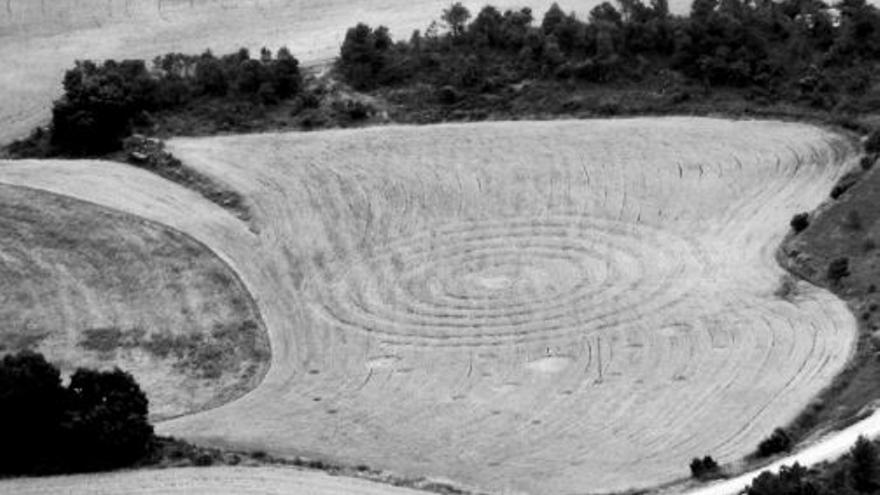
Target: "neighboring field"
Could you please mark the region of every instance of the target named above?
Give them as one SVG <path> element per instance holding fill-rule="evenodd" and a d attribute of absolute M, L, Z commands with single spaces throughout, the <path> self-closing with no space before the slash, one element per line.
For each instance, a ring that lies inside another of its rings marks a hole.
<path fill-rule="evenodd" d="M 18 495 L 42 495 L 48 493 L 63 493 L 67 495 L 174 495 L 244 495 L 248 494 L 271 495 L 415 495 L 425 493 L 352 478 L 330 476 L 321 472 L 284 468 L 224 467 L 220 468 L 194 468 L 121 472 L 106 474 L 67 476 L 45 479 L 22 479 L 3 482 L 2 489 Z"/>
<path fill-rule="evenodd" d="M 843 366 L 854 347 L 855 323 L 843 302 L 822 290 L 799 284 L 796 297 L 783 300 L 774 295 L 782 272 L 772 257 L 792 213 L 817 206 L 855 153 L 848 140 L 808 125 L 669 118 L 602 121 L 392 127 L 313 134 L 282 134 L 171 141 L 172 152 L 206 174 L 219 176 L 253 201 L 257 238 L 240 222 L 196 195 L 139 170 L 117 166 L 111 176 L 100 162 L 11 163 L 0 168 L 0 182 L 29 185 L 83 198 L 166 223 L 209 245 L 237 271 L 261 307 L 273 345 L 272 367 L 260 387 L 224 407 L 158 424 L 158 431 L 212 444 L 314 456 L 390 469 L 406 475 L 441 476 L 486 490 L 543 493 L 596 492 L 654 485 L 686 475 L 690 457 L 708 454 L 723 462 L 739 460 L 775 427 L 789 422 Z"/>
<path fill-rule="evenodd" d="M 79 367 L 104 368 L 116 365 L 134 374 L 150 398 L 152 415 L 159 419 L 213 407 L 244 394 L 259 382 L 268 368 L 269 348 L 260 316 L 235 274 L 206 248 L 181 233 L 118 211 L 41 191 L 0 184 L 0 354 L 28 348 L 41 351 L 67 374 Z"/>

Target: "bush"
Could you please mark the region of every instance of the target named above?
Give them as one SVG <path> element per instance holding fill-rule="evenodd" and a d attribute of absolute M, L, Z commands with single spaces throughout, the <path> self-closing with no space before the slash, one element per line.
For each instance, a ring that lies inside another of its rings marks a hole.
<path fill-rule="evenodd" d="M 758 457 L 768 457 L 783 452 L 787 452 L 791 449 L 792 445 L 791 439 L 785 430 L 781 428 L 776 428 L 771 435 L 762 441 L 759 445 L 757 453 Z"/>
<path fill-rule="evenodd" d="M 710 456 L 706 456 L 703 458 L 694 458 L 690 464 L 690 468 L 692 477 L 703 480 L 719 475 L 720 468 L 716 461 Z"/>
<path fill-rule="evenodd" d="M 790 226 L 791 226 L 795 233 L 799 233 L 806 229 L 809 225 L 809 217 L 808 213 L 804 212 L 803 213 L 799 213 L 793 216 L 790 222 Z"/>
<path fill-rule="evenodd" d="M 834 284 L 840 283 L 841 279 L 849 275 L 849 262 L 847 257 L 841 257 L 830 262 L 827 271 L 827 278 Z"/>
<path fill-rule="evenodd" d="M 844 225 L 847 229 L 855 231 L 862 230 L 863 226 L 861 218 L 858 212 L 854 210 L 850 210 L 847 214 L 844 221 Z"/>
<path fill-rule="evenodd" d="M 365 120 L 375 114 L 375 108 L 368 103 L 356 100 L 338 100 L 333 102 L 332 107 L 335 113 L 344 120 L 355 122 Z"/>
<path fill-rule="evenodd" d="M 69 460 L 69 464 L 77 470 L 104 470 L 133 464 L 147 454 L 153 434 L 152 426 L 147 422 L 148 400 L 131 375 L 118 369 L 108 372 L 80 369 L 73 374 L 68 389 L 68 410 L 70 437 L 75 455 Z"/>
<path fill-rule="evenodd" d="M 861 175 L 861 173 L 857 171 L 851 171 L 841 177 L 832 189 L 830 195 L 832 199 L 837 199 L 857 183 Z"/>
<path fill-rule="evenodd" d="M 867 153 L 872 154 L 876 153 L 880 153 L 880 131 L 875 130 L 869 134 L 864 144 L 864 148 Z"/>

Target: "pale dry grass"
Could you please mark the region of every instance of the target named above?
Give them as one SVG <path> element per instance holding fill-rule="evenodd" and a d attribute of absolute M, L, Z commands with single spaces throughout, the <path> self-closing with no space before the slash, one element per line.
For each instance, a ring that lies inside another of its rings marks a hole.
<path fill-rule="evenodd" d="M 844 304 L 826 292 L 805 286 L 792 301 L 774 295 L 781 273 L 772 256 L 792 212 L 812 209 L 836 180 L 853 151 L 845 139 L 807 125 L 671 118 L 599 121 L 393 127 L 306 134 L 280 134 L 172 141 L 169 148 L 188 164 L 228 182 L 253 202 L 259 236 L 223 211 L 190 192 L 135 169 L 92 162 L 11 164 L 0 167 L 0 181 L 39 187 L 93 201 L 172 225 L 210 246 L 240 274 L 264 313 L 273 347 L 272 369 L 257 390 L 223 407 L 158 425 L 159 431 L 217 445 L 257 448 L 280 454 L 300 453 L 395 470 L 405 475 L 436 475 L 488 490 L 539 493 L 593 492 L 649 486 L 686 476 L 690 457 L 708 454 L 725 463 L 750 452 L 771 429 L 792 419 L 843 366 L 853 347 L 856 326 Z"/>
<path fill-rule="evenodd" d="M 159 419 L 189 413 L 229 401 L 258 384 L 268 367 L 269 347 L 258 312 L 236 275 L 207 249 L 181 233 L 131 215 L 42 191 L 0 184 L 0 354 L 28 349 L 40 351 L 66 375 L 78 367 L 103 368 L 118 366 L 132 373 L 148 395 L 152 417 Z M 193 349 L 168 348 L 165 356 L 147 347 L 161 336 L 199 344 L 198 349 L 222 350 L 222 359 L 203 363 L 198 352 L 183 357 L 174 353 Z M 93 343 L 86 343 L 91 334 Z"/>

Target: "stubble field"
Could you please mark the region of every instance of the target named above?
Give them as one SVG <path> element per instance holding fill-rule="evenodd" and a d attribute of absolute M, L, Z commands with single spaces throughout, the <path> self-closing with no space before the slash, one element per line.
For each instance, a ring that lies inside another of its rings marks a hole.
<path fill-rule="evenodd" d="M 174 226 L 210 247 L 240 275 L 264 317 L 272 346 L 272 365 L 264 381 L 248 395 L 223 407 L 158 424 L 159 431 L 214 445 L 257 448 L 281 455 L 301 454 L 388 469 L 407 475 L 442 477 L 485 490 L 539 493 L 599 492 L 651 486 L 685 476 L 691 456 L 709 454 L 722 462 L 738 460 L 772 429 L 793 418 L 843 366 L 852 349 L 856 327 L 844 304 L 826 292 L 800 284 L 796 295 L 783 300 L 774 294 L 782 274 L 772 257 L 792 212 L 815 208 L 855 154 L 847 139 L 811 126 L 784 123 L 670 118 L 451 125 L 175 140 L 168 147 L 185 162 L 232 185 L 249 199 L 254 210 L 253 229 L 194 194 L 137 170 L 116 166 L 112 175 L 100 162 L 45 162 L 38 168 L 11 162 L 0 167 L 0 182 L 48 189 Z"/>
<path fill-rule="evenodd" d="M 133 374 L 149 396 L 153 420 L 177 416 L 221 404 L 238 397 L 260 382 L 268 366 L 269 346 L 259 313 L 235 273 L 203 246 L 183 234 L 134 216 L 43 191 L 0 184 L 0 354 L 30 349 L 43 353 L 67 375 L 79 367 L 108 368 L 116 365 Z"/>

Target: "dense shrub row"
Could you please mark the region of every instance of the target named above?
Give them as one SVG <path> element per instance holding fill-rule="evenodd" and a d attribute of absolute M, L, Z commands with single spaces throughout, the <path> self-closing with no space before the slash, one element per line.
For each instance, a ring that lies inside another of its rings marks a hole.
<path fill-rule="evenodd" d="M 100 65 L 90 61 L 78 61 L 73 69 L 66 72 L 63 83 L 64 95 L 53 105 L 49 154 L 69 156 L 97 155 L 120 149 L 123 139 L 131 134 L 133 126 L 148 127 L 151 122 L 150 113 L 183 107 L 194 102 L 222 101 L 233 107 L 241 100 L 263 105 L 272 105 L 299 94 L 302 84 L 299 63 L 285 47 L 274 55 L 266 49 L 261 50 L 260 59 L 252 59 L 246 49 L 217 58 L 209 52 L 196 56 L 174 53 L 155 58 L 150 69 L 143 60 L 107 61 Z"/>
<path fill-rule="evenodd" d="M 416 30 L 408 41 L 393 41 L 385 27 L 372 28 L 361 23 L 347 31 L 337 64 L 338 71 L 350 84 L 360 89 L 419 82 L 445 87 L 485 92 L 530 79 L 562 79 L 598 83 L 642 81 L 646 76 L 660 81 L 661 90 L 675 90 L 676 81 L 683 79 L 709 88 L 719 86 L 750 89 L 750 97 L 796 101 L 817 107 L 845 112 L 864 109 L 865 105 L 880 107 L 880 95 L 871 91 L 876 74 L 874 64 L 880 57 L 880 12 L 863 0 L 843 0 L 832 9 L 820 0 L 800 1 L 694 0 L 689 16 L 670 15 L 666 0 L 652 0 L 648 6 L 640 0 L 618 0 L 616 7 L 607 1 L 595 7 L 585 21 L 554 4 L 537 24 L 530 8 L 502 12 L 488 5 L 474 16 L 459 3 L 443 11 L 441 24 L 433 23 L 424 34 Z"/>
<path fill-rule="evenodd" d="M 58 369 L 36 353 L 25 351 L 18 354 L 5 356 L 0 363 L 0 438 L 3 444 L 0 454 L 0 475 L 43 474 L 101 470 L 131 465 L 148 454 L 153 437 L 153 428 L 147 421 L 148 400 L 131 375 L 118 369 L 107 372 L 79 369 L 71 376 L 69 384 L 64 388 Z"/>
<path fill-rule="evenodd" d="M 861 436 L 852 447 L 847 455 L 831 464 L 823 466 L 819 469 L 809 470 L 797 464 L 782 467 L 778 473 L 764 472 L 756 478 L 746 492 L 747 495 L 847 495 L 880 493 L 880 470 L 876 445 Z"/>

